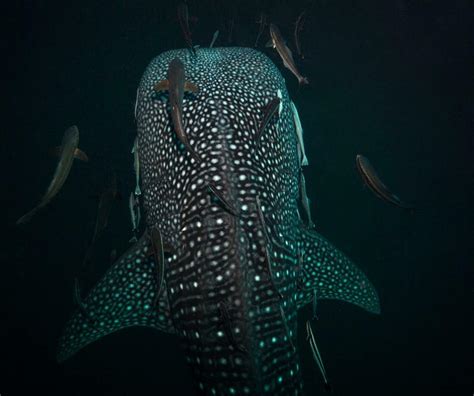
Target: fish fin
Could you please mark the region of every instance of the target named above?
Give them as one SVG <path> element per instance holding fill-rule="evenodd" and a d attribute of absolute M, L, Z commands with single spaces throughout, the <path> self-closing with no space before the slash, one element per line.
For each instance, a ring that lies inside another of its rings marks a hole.
<path fill-rule="evenodd" d="M 160 81 L 154 85 L 154 90 L 157 92 L 165 91 L 169 90 L 169 81 L 166 79 Z"/>
<path fill-rule="evenodd" d="M 265 45 L 265 47 L 270 48 L 275 48 L 275 46 L 272 39 L 270 39 Z"/>
<path fill-rule="evenodd" d="M 194 84 L 188 81 L 185 81 L 184 86 L 185 93 L 186 92 L 196 93 L 199 92 L 199 87 Z"/>
<path fill-rule="evenodd" d="M 238 214 L 236 209 L 231 203 L 226 200 L 222 193 L 216 187 L 212 182 L 208 182 L 208 187 L 211 192 L 217 199 L 220 203 L 224 209 L 234 216 L 238 217 Z"/>
<path fill-rule="evenodd" d="M 76 148 L 74 152 L 74 158 L 86 162 L 90 161 L 89 160 L 87 154 L 78 148 Z"/>
<path fill-rule="evenodd" d="M 18 226 L 25 224 L 30 221 L 32 217 L 33 217 L 40 208 L 39 206 L 38 206 L 33 209 L 18 219 L 15 224 Z"/>
<path fill-rule="evenodd" d="M 81 309 L 77 309 L 68 323 L 59 341 L 57 356 L 57 360 L 61 362 L 67 359 L 84 347 L 106 335 L 124 328 L 134 326 L 148 326 L 166 332 L 174 333 L 168 302 L 166 287 L 163 288 L 156 305 L 152 305 L 156 299 L 157 282 L 154 256 L 149 254 L 150 248 L 148 238 L 144 235 L 140 240 L 120 257 L 85 299 L 81 300 Z"/>
<path fill-rule="evenodd" d="M 309 83 L 309 82 L 308 78 L 304 77 L 305 76 L 302 76 L 298 77 L 299 86 L 300 85 L 308 85 Z"/>
<path fill-rule="evenodd" d="M 77 159 L 87 162 L 89 161 L 87 154 L 78 148 L 76 148 L 74 152 L 74 158 Z M 62 146 L 56 146 L 49 150 L 50 155 L 54 157 L 58 157 L 61 155 L 62 151 Z"/>
<path fill-rule="evenodd" d="M 314 288 L 316 288 L 318 299 L 335 299 L 345 301 L 358 306 L 372 313 L 380 314 L 380 304 L 377 292 L 372 284 L 361 270 L 354 265 L 351 260 L 315 231 L 302 228 L 301 233 L 302 256 L 302 272 L 300 281 L 302 286 L 297 299 L 298 308 L 312 301 Z"/>

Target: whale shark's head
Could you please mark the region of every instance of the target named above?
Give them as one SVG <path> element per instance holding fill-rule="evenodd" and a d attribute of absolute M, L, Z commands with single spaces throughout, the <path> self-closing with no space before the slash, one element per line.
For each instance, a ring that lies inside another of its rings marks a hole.
<path fill-rule="evenodd" d="M 295 108 L 290 101 L 283 77 L 273 63 L 262 53 L 248 48 L 216 48 L 210 49 L 168 51 L 154 59 L 145 72 L 138 90 L 136 110 L 139 154 L 147 227 L 160 230 L 167 251 L 163 265 L 152 255 L 146 233 L 137 244 L 123 255 L 81 305 L 79 310 L 73 317 L 60 343 L 59 359 L 63 360 L 85 345 L 108 333 L 131 325 L 144 325 L 178 334 L 195 377 L 198 393 L 213 395 L 294 395 L 303 392 L 296 338 L 296 322 L 297 308 L 315 299 L 342 299 L 376 313 L 380 309 L 376 292 L 365 276 L 340 252 L 318 234 L 304 225 L 299 216 L 301 161 L 301 142 L 295 130 Z M 177 57 L 184 66 L 185 79 L 198 87 L 198 92 L 184 95 L 180 117 L 189 145 L 182 143 L 173 125 L 168 93 L 155 91 L 156 84 L 166 79 L 169 65 Z M 268 113 L 270 103 L 280 103 L 276 112 Z M 164 274 L 164 282 L 158 281 L 158 274 Z"/>

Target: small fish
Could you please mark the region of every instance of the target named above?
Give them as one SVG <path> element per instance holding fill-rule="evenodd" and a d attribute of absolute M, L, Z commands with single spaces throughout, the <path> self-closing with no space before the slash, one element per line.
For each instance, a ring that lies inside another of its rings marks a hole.
<path fill-rule="evenodd" d="M 198 92 L 198 87 L 191 83 L 185 80 L 185 74 L 183 62 L 178 58 L 174 58 L 170 63 L 168 69 L 167 80 L 162 80 L 155 85 L 155 91 L 159 92 L 167 89 L 169 93 L 169 99 L 171 107 L 171 115 L 175 131 L 179 139 L 197 162 L 201 162 L 199 157 L 192 148 L 189 143 L 184 127 L 182 118 L 183 110 L 183 100 L 185 91 L 196 93 Z"/>
<path fill-rule="evenodd" d="M 238 216 L 237 210 L 228 202 L 227 201 L 222 194 L 216 187 L 212 182 L 208 182 L 208 187 L 209 189 L 218 200 L 224 208 L 227 211 L 234 216 Z"/>
<path fill-rule="evenodd" d="M 310 201 L 307 195 L 306 185 L 304 175 L 302 171 L 300 171 L 300 186 L 302 205 L 306 213 L 308 224 L 308 228 L 314 228 L 315 225 L 313 221 L 312 221 L 310 205 Z"/>
<path fill-rule="evenodd" d="M 309 320 L 306 322 L 307 338 L 308 342 L 309 340 L 310 345 L 313 355 L 313 357 L 317 364 L 323 377 L 324 382 L 326 391 L 331 391 L 331 387 L 328 381 L 326 372 L 320 353 L 316 343 L 314 335 Z"/>
<path fill-rule="evenodd" d="M 135 101 L 134 111 L 134 115 L 135 119 L 137 119 L 138 103 L 139 92 L 139 88 L 137 88 L 136 103 Z"/>
<path fill-rule="evenodd" d="M 117 198 L 118 194 L 117 179 L 115 172 L 113 172 L 111 176 L 100 195 L 99 198 L 96 221 L 93 235 L 91 244 L 94 244 L 99 237 L 103 232 L 107 226 L 111 210 L 113 204 Z"/>
<path fill-rule="evenodd" d="M 230 315 L 228 311 L 227 305 L 224 301 L 218 302 L 218 305 L 221 322 L 223 326 L 228 342 L 241 352 L 246 353 L 248 352 L 245 346 L 239 344 L 235 338 L 232 329 L 232 323 Z"/>
<path fill-rule="evenodd" d="M 308 160 L 306 156 L 305 151 L 303 137 L 303 131 L 301 122 L 299 116 L 298 112 L 294 103 L 290 101 L 290 106 L 292 110 L 296 133 L 297 134 L 298 146 L 298 154 L 299 158 L 300 166 L 307 166 L 308 164 Z"/>
<path fill-rule="evenodd" d="M 136 137 L 134 141 L 134 142 L 131 153 L 133 154 L 134 158 L 134 169 L 136 182 L 135 193 L 137 196 L 141 195 L 140 182 L 140 166 L 138 148 L 138 137 Z"/>
<path fill-rule="evenodd" d="M 66 130 L 64 134 L 61 146 L 60 157 L 53 177 L 45 193 L 36 207 L 26 214 L 17 220 L 16 224 L 19 225 L 23 224 L 29 221 L 41 208 L 45 207 L 60 190 L 64 184 L 70 172 L 79 141 L 79 132 L 77 126 L 72 126 Z"/>
<path fill-rule="evenodd" d="M 260 124 L 258 130 L 256 138 L 257 143 L 258 143 L 264 130 L 268 124 L 275 114 L 277 110 L 280 106 L 281 102 L 280 98 L 277 97 L 273 99 L 264 107 L 263 112 L 263 116 Z"/>
<path fill-rule="evenodd" d="M 214 45 L 219 35 L 219 30 L 216 30 L 214 34 L 211 42 L 209 48 L 213 48 Z"/>
<path fill-rule="evenodd" d="M 280 116 L 283 109 L 283 98 L 282 93 L 280 89 L 277 89 L 277 96 L 280 100 L 280 102 L 278 110 L 278 115 Z"/>
<path fill-rule="evenodd" d="M 299 34 L 303 27 L 305 20 L 305 15 L 306 11 L 303 11 L 298 17 L 295 24 L 294 35 L 295 46 L 297 50 L 298 55 L 303 59 L 304 59 L 304 55 L 302 53 L 299 38 Z"/>
<path fill-rule="evenodd" d="M 286 45 L 282 36 L 277 26 L 273 24 L 270 24 L 270 33 L 271 39 L 267 45 L 267 46 L 271 46 L 276 49 L 283 61 L 285 67 L 289 69 L 296 77 L 300 85 L 303 84 L 310 84 L 307 78 L 302 76 L 298 70 L 296 66 L 290 49 Z"/>
<path fill-rule="evenodd" d="M 264 242 L 264 246 L 265 260 L 267 264 L 267 271 L 270 278 L 271 283 L 279 298 L 283 301 L 284 297 L 276 285 L 274 279 L 272 268 L 271 250 L 269 248 L 270 238 L 268 234 L 261 203 L 259 196 L 257 194 L 256 199 L 256 203 L 257 213 L 263 232 L 265 241 Z"/>
<path fill-rule="evenodd" d="M 78 278 L 75 278 L 74 280 L 73 299 L 78 308 L 84 317 L 93 325 L 95 324 L 95 321 L 87 310 L 83 302 L 82 301 L 79 282 Z"/>
<path fill-rule="evenodd" d="M 164 254 L 164 246 L 161 232 L 157 227 L 153 227 L 149 232 L 152 249 L 156 264 L 156 277 L 157 287 L 155 293 L 155 301 L 153 305 L 155 306 L 159 296 L 162 289 L 164 277 L 164 261 L 165 263 Z"/>
<path fill-rule="evenodd" d="M 312 319 L 318 319 L 317 314 L 317 290 L 315 287 L 313 290 L 312 307 Z"/>
<path fill-rule="evenodd" d="M 279 306 L 282 319 L 288 339 L 294 351 L 296 348 L 293 342 L 292 337 L 291 331 L 289 329 L 288 325 L 288 321 L 287 321 L 283 306 L 280 304 Z"/>
<path fill-rule="evenodd" d="M 177 8 L 178 20 L 180 24 L 183 35 L 186 42 L 186 43 L 193 53 L 194 55 L 196 52 L 192 42 L 191 32 L 189 26 L 189 15 L 188 8 L 186 3 L 180 3 Z"/>
<path fill-rule="evenodd" d="M 357 155 L 356 160 L 357 168 L 362 178 L 365 183 L 372 191 L 376 196 L 385 201 L 401 208 L 406 209 L 414 209 L 413 205 L 401 201 L 399 197 L 392 193 L 384 184 L 380 179 L 377 174 L 375 170 L 372 166 L 367 158 L 361 155 Z"/>
<path fill-rule="evenodd" d="M 257 36 L 254 47 L 256 48 L 258 46 L 258 42 L 260 38 L 260 37 L 264 30 L 267 24 L 267 18 L 266 14 L 262 13 L 260 15 L 260 19 L 256 22 L 260 24 L 259 29 L 258 35 Z"/>
<path fill-rule="evenodd" d="M 139 225 L 141 218 L 140 206 L 139 201 L 138 199 L 133 192 L 131 192 L 129 198 L 129 207 L 132 225 L 132 229 L 133 235 L 129 242 L 136 242 L 137 240 L 137 234 Z"/>

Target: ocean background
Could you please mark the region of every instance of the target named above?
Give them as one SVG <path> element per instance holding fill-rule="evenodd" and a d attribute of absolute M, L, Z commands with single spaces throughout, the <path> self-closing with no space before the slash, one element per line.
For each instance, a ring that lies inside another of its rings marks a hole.
<path fill-rule="evenodd" d="M 260 12 L 265 11 L 293 47 L 294 21 L 306 9 L 306 22 L 300 36 L 305 59 L 297 63 L 311 85 L 300 87 L 274 50 L 263 47 L 269 36 L 267 28 L 258 45 L 279 67 L 300 114 L 309 164 L 304 171 L 316 229 L 344 252 L 369 276 L 379 293 L 383 312 L 379 317 L 339 301 L 320 301 L 313 326 L 335 395 L 471 395 L 474 391 L 473 330 L 473 231 L 474 3 L 468 0 L 238 1 L 188 0 L 189 12 L 198 19 L 192 25 L 194 44 L 208 47 L 215 29 L 221 30 L 215 46 L 254 46 Z M 110 252 L 115 248 L 120 255 L 129 245 L 131 231 L 127 197 L 135 184 L 131 150 L 136 131 L 133 113 L 137 86 L 149 61 L 163 51 L 186 47 L 176 16 L 175 1 L 95 1 L 65 2 L 21 0 L 2 6 L 3 123 L 1 148 L 3 228 L 0 271 L 1 350 L 0 395 L 193 395 L 191 376 L 175 337 L 143 328 L 133 328 L 111 334 L 60 365 L 55 360 L 57 340 L 74 307 L 72 295 L 74 277 L 79 273 L 88 240 L 92 237 L 97 207 L 97 196 L 111 170 L 117 172 L 122 199 L 114 205 L 107 230 L 94 248 L 92 269 L 83 279 L 84 290 L 92 286 L 110 266 Z M 80 128 L 80 147 L 90 156 L 90 163 L 75 162 L 68 179 L 58 196 L 26 226 L 15 227 L 15 221 L 38 202 L 52 176 L 57 159 L 50 157 L 47 150 L 60 144 L 65 128 L 74 124 Z M 415 203 L 416 209 L 412 214 L 378 200 L 363 184 L 354 163 L 357 153 L 367 157 L 387 185 L 404 200 Z M 310 305 L 299 311 L 299 341 L 307 395 L 324 394 L 323 382 L 305 338 L 303 323 L 312 316 Z M 228 27 L 230 20 L 235 20 L 231 38 Z"/>

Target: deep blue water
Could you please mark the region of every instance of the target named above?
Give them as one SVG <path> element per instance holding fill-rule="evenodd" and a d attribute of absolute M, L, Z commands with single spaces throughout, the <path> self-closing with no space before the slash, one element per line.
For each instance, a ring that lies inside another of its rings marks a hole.
<path fill-rule="evenodd" d="M 293 23 L 303 8 L 308 13 L 301 40 L 306 59 L 298 64 L 311 85 L 300 88 L 273 50 L 264 48 L 268 32 L 261 38 L 260 47 L 280 67 L 301 116 L 310 166 L 304 172 L 317 230 L 352 258 L 371 279 L 381 296 L 382 316 L 375 316 L 347 304 L 324 300 L 318 305 L 317 339 L 336 395 L 470 395 L 474 391 L 472 325 L 473 303 L 473 167 L 474 65 L 473 34 L 474 8 L 471 1 L 334 1 L 188 1 L 190 13 L 198 18 L 192 32 L 195 43 L 207 47 L 216 28 L 222 31 L 216 45 L 253 46 L 258 29 L 256 20 L 263 9 L 292 44 Z M 81 3 L 20 1 L 3 9 L 3 78 L 5 86 L 2 143 L 4 232 L 0 265 L 2 332 L 0 395 L 32 395 L 28 387 L 33 384 L 36 394 L 60 395 L 149 395 L 192 394 L 191 377 L 175 337 L 145 329 L 130 329 L 105 337 L 62 365 L 55 362 L 56 343 L 63 326 L 73 310 L 72 285 L 94 226 L 97 201 L 92 197 L 100 191 L 105 173 L 112 168 L 118 173 L 123 200 L 115 203 L 108 227 L 93 253 L 94 270 L 86 277 L 89 287 L 110 267 L 110 250 L 125 251 L 131 234 L 127 197 L 134 184 L 131 149 L 136 131 L 133 114 L 137 84 L 148 62 L 162 51 L 185 46 L 172 1 L 125 1 Z M 24 227 L 14 227 L 16 219 L 34 206 L 50 179 L 56 160 L 48 157 L 48 150 L 59 143 L 66 126 L 79 125 L 81 146 L 90 156 L 89 164 L 75 163 L 65 186 L 51 204 Z M 363 185 L 354 164 L 357 153 L 369 158 L 385 182 L 401 197 L 416 204 L 413 215 L 380 201 Z M 312 315 L 309 305 L 299 313 L 303 374 L 308 394 L 323 393 L 322 382 L 303 336 L 303 322 Z M 232 19 L 236 20 L 230 41 L 224 26 Z"/>

